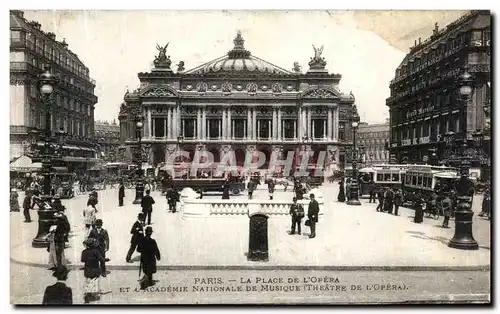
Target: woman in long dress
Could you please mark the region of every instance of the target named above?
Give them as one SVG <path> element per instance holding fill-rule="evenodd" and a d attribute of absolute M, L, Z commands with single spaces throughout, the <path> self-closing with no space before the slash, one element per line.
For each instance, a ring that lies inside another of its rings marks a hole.
<path fill-rule="evenodd" d="M 84 302 L 88 303 L 92 301 L 98 300 L 100 291 L 99 286 L 99 276 L 105 276 L 104 270 L 105 259 L 100 250 L 98 241 L 94 238 L 87 238 L 84 242 L 85 248 L 82 252 L 81 260 L 84 264 L 84 275 L 85 279 L 84 292 Z"/>
<path fill-rule="evenodd" d="M 56 253 L 55 236 L 56 226 L 54 225 L 50 227 L 49 232 L 47 239 L 49 244 L 47 248 L 47 250 L 49 254 L 49 260 L 48 264 L 49 266 L 49 270 L 55 270 L 57 267 L 57 257 Z"/>
<path fill-rule="evenodd" d="M 18 212 L 20 211 L 20 207 L 18 199 L 19 198 L 19 194 L 18 194 L 16 189 L 12 188 L 10 194 L 10 211 L 13 212 Z"/>
<path fill-rule="evenodd" d="M 97 210 L 95 206 L 95 202 L 93 198 L 89 198 L 87 205 L 83 212 L 84 221 L 86 234 L 88 236 L 89 232 L 90 234 L 91 229 L 95 222 L 97 217 L 96 216 Z"/>

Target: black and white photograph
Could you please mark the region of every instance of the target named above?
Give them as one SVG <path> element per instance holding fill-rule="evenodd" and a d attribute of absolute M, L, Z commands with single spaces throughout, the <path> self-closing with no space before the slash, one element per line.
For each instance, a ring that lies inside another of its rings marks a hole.
<path fill-rule="evenodd" d="M 491 46 L 492 13 L 488 10 L 112 10 L 10 9 L 10 87 L 8 94 L 10 181 L 10 303 L 16 305 L 209 305 L 277 305 L 491 304 L 492 219 Z"/>

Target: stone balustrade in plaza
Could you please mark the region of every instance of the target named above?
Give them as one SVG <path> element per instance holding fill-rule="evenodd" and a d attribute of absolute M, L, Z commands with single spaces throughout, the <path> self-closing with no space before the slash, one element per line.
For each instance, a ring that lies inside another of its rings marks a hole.
<path fill-rule="evenodd" d="M 182 211 L 183 213 L 183 219 L 236 216 L 241 216 L 246 215 L 250 216 L 256 213 L 264 214 L 270 217 L 287 217 L 289 214 L 290 207 L 293 203 L 292 200 L 272 200 L 260 199 L 234 200 L 192 199 L 183 199 Z M 322 216 L 324 212 L 324 202 L 322 198 L 319 198 L 318 201 L 320 209 L 319 215 Z M 306 215 L 307 211 L 309 200 L 298 201 L 304 208 Z"/>

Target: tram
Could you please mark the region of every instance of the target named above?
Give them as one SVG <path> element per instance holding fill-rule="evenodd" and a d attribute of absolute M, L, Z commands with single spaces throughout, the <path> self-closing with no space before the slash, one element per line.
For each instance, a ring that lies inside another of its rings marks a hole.
<path fill-rule="evenodd" d="M 369 195 L 370 185 L 373 183 L 379 186 L 385 187 L 389 187 L 394 189 L 398 189 L 402 187 L 403 180 L 406 172 L 408 168 L 408 165 L 388 164 L 376 164 L 371 167 L 363 168 L 358 171 L 358 173 L 360 196 Z"/>
<path fill-rule="evenodd" d="M 403 190 L 404 202 L 413 202 L 416 194 L 418 193 L 422 198 L 427 199 L 435 190 L 436 186 L 453 186 L 455 182 L 459 179 L 456 168 L 454 168 L 443 166 L 419 165 L 409 165 L 404 178 Z"/>

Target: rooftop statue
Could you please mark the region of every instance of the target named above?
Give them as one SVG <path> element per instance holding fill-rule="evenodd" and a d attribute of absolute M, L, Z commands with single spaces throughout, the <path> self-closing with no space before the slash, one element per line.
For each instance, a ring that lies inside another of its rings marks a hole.
<path fill-rule="evenodd" d="M 315 51 L 314 57 L 310 59 L 309 65 L 311 70 L 325 70 L 326 62 L 322 56 L 322 52 L 323 52 L 324 47 L 322 44 L 321 48 L 316 48 L 313 44 L 314 53 Z"/>
<path fill-rule="evenodd" d="M 155 57 L 154 63 L 156 67 L 165 67 L 170 68 L 171 63 L 170 56 L 167 56 L 166 52 L 168 47 L 169 43 L 168 43 L 164 46 L 163 47 L 158 44 L 157 43 L 156 48 L 159 52 L 158 56 Z"/>

